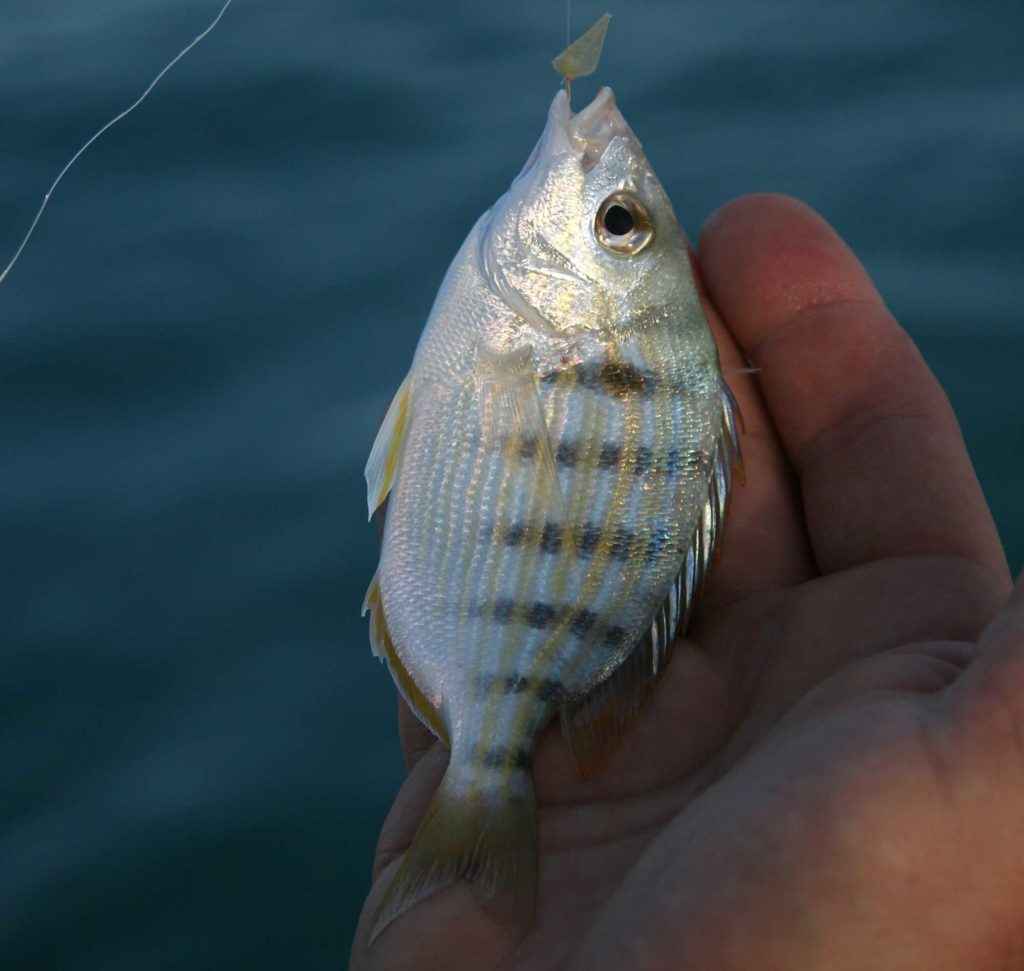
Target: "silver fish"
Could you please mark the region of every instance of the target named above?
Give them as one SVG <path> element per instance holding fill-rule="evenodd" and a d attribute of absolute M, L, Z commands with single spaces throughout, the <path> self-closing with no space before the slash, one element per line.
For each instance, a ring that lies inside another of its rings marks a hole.
<path fill-rule="evenodd" d="M 536 885 L 536 809 L 529 763 L 539 735 L 559 715 L 583 775 L 602 764 L 666 664 L 672 640 L 687 623 L 718 541 L 738 452 L 735 410 L 691 272 L 686 241 L 672 206 L 607 87 L 574 116 L 564 91 L 555 96 L 539 143 L 511 187 L 474 226 L 444 278 L 409 372 L 385 417 L 366 469 L 370 515 L 390 496 L 379 568 L 366 597 L 374 653 L 385 660 L 410 707 L 452 751 L 447 772 L 375 917 L 373 938 L 401 912 L 456 880 L 467 880 L 488 911 L 513 924 L 529 922 Z"/>

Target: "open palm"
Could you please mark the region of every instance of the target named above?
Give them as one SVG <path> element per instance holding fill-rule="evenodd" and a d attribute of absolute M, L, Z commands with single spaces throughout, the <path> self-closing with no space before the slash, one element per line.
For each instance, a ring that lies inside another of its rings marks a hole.
<path fill-rule="evenodd" d="M 754 196 L 733 202 L 713 217 L 702 236 L 699 269 L 725 370 L 758 366 L 758 379 L 739 374 L 730 379 L 744 415 L 747 485 L 736 488 L 720 557 L 697 618 L 644 712 L 599 777 L 583 783 L 555 729 L 543 740 L 535 759 L 540 851 L 538 911 L 527 936 L 517 939 L 481 911 L 468 887 L 457 884 L 407 912 L 366 951 L 369 920 L 443 772 L 447 752 L 403 713 L 403 741 L 413 769 L 383 830 L 375 878 L 352 953 L 356 969 L 815 969 L 1024 969 L 1024 591 L 999 614 L 1010 585 L 1000 544 L 947 400 L 909 339 L 892 320 L 859 263 L 825 223 L 803 205 L 777 196 Z"/>

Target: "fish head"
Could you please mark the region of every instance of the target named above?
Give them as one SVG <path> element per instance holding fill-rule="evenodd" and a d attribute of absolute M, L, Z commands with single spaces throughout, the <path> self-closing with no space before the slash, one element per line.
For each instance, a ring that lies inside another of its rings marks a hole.
<path fill-rule="evenodd" d="M 651 319 L 675 317 L 674 304 L 692 303 L 695 293 L 685 238 L 668 197 L 635 136 L 618 109 L 611 89 L 604 87 L 587 107 L 573 115 L 565 92 L 560 90 L 553 100 L 543 134 L 519 176 L 486 217 L 481 238 L 481 262 L 489 287 L 516 311 L 526 333 L 519 336 L 534 343 L 592 333 L 613 339 Z"/>

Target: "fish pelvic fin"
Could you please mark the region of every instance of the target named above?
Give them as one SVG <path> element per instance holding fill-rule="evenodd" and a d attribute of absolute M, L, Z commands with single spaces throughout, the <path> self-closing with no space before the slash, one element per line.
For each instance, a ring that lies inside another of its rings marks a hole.
<path fill-rule="evenodd" d="M 719 549 L 724 519 L 733 484 L 734 471 L 742 482 L 743 469 L 737 426 L 743 427 L 735 399 L 723 383 L 721 426 L 705 503 L 680 569 L 651 625 L 632 650 L 608 677 L 581 699 L 567 704 L 560 711 L 561 727 L 581 777 L 588 780 L 599 771 L 618 746 L 668 664 L 676 637 L 687 629 L 695 606 L 703 592 L 707 577 Z"/>
<path fill-rule="evenodd" d="M 443 715 L 416 683 L 398 654 L 386 622 L 378 577 L 375 573 L 364 599 L 362 615 L 370 614 L 370 640 L 373 655 L 386 663 L 403 698 L 422 723 L 426 725 L 445 745 L 449 745 L 449 738 Z"/>
<path fill-rule="evenodd" d="M 387 497 L 395 481 L 407 431 L 411 398 L 411 375 L 407 375 L 393 398 L 374 442 L 365 469 L 367 489 L 368 518 L 371 518 Z"/>
<path fill-rule="evenodd" d="M 450 885 L 462 880 L 469 884 L 485 913 L 514 933 L 522 933 L 532 920 L 536 895 L 537 845 L 536 805 L 528 773 L 520 773 L 527 781 L 513 793 L 501 795 L 455 787 L 450 780 L 450 768 L 427 810 L 411 844 L 374 915 L 369 938 L 371 944 L 397 917 Z"/>

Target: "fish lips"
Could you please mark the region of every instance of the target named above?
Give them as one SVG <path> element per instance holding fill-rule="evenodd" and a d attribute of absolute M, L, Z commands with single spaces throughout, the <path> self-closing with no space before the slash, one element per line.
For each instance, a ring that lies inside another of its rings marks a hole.
<path fill-rule="evenodd" d="M 577 158 L 584 173 L 591 171 L 599 162 L 612 140 L 618 136 L 625 136 L 634 141 L 635 137 L 618 108 L 612 89 L 604 85 L 587 107 L 573 114 L 566 90 L 559 89 L 552 101 L 544 131 L 522 170 L 521 177 L 532 170 L 537 164 L 564 154 L 571 154 Z"/>

